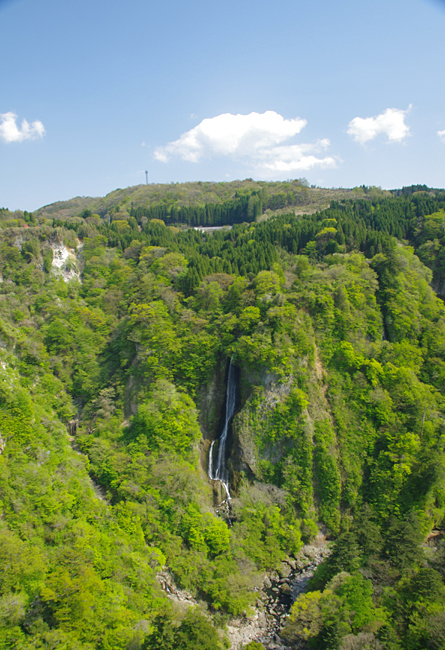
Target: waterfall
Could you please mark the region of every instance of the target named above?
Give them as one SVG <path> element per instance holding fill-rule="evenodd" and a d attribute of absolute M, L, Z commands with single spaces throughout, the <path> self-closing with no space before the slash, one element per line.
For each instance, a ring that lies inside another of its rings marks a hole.
<path fill-rule="evenodd" d="M 226 499 L 230 499 L 228 469 L 226 463 L 226 445 L 230 422 L 234 414 L 236 405 L 236 375 L 234 366 L 231 358 L 229 366 L 226 394 L 226 405 L 224 427 L 218 442 L 218 448 L 216 462 L 214 465 L 213 452 L 215 441 L 211 443 L 209 454 L 209 460 L 208 475 L 211 480 L 217 480 L 221 482 L 225 489 L 226 493 Z"/>

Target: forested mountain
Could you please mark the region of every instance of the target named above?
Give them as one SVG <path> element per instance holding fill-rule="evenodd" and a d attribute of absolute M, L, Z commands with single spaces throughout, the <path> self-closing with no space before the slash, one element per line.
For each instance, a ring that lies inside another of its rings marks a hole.
<path fill-rule="evenodd" d="M 96 214 L 106 220 L 117 220 L 128 219 L 130 215 L 138 217 L 158 211 L 157 216 L 170 218 L 172 213 L 177 220 L 180 216 L 179 211 L 185 207 L 184 220 L 196 213 L 187 209 L 194 208 L 202 210 L 208 205 L 212 211 L 219 210 L 224 206 L 227 210 L 234 202 L 244 205 L 243 200 L 251 196 L 249 216 L 247 212 L 248 205 L 246 200 L 246 212 L 242 217 L 247 220 L 251 220 L 254 207 L 259 211 L 292 209 L 298 212 L 311 212 L 328 207 L 331 200 L 337 199 L 390 196 L 390 193 L 374 187 L 357 187 L 352 190 L 344 189 L 326 189 L 308 185 L 305 179 L 276 182 L 255 181 L 247 179 L 243 181 L 223 182 L 197 182 L 141 185 L 115 190 L 103 198 L 79 197 L 66 201 L 61 201 L 45 206 L 34 212 L 34 218 L 64 220 L 83 214 Z M 14 213 L 4 213 L 3 219 L 21 219 L 24 215 L 19 210 Z"/>
<path fill-rule="evenodd" d="M 205 185 L 197 201 L 165 195 L 166 200 L 146 200 L 144 185 L 127 191 L 125 202 L 81 203 L 71 215 L 60 207 L 31 214 L 1 212 L 0 282 L 0 648 L 88 650 L 216 649 L 226 647 L 225 630 L 231 619 L 259 611 L 264 576 L 297 559 L 321 528 L 333 549 L 294 604 L 281 636 L 287 648 L 420 650 L 445 648 L 445 547 L 442 540 L 445 512 L 445 308 L 445 191 L 416 186 L 391 193 L 364 187 L 331 197 L 330 207 L 303 215 L 298 213 L 312 190 L 299 180 L 280 185 L 248 182 Z M 222 432 L 229 361 L 236 370 L 236 405 L 228 436 L 226 460 L 231 498 L 227 502 L 220 482 L 208 480 L 209 449 Z M 189 609 L 168 595 L 167 579 L 197 604 Z M 189 226 L 231 225 L 210 232 Z"/>

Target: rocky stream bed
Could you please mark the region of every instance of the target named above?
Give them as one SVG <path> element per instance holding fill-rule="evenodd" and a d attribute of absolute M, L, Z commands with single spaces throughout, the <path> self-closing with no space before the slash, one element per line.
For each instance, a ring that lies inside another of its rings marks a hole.
<path fill-rule="evenodd" d="M 280 635 L 289 613 L 291 606 L 296 599 L 305 589 L 317 566 L 327 557 L 330 552 L 325 538 L 320 533 L 313 545 L 305 545 L 295 557 L 286 559 L 278 570 L 264 575 L 262 587 L 258 591 L 258 597 L 252 612 L 249 616 L 231 620 L 227 626 L 226 632 L 230 643 L 230 650 L 239 650 L 251 641 L 261 642 L 267 650 L 290 650 Z M 171 599 L 184 606 L 189 606 L 197 603 L 192 595 L 175 587 L 171 576 L 168 572 L 164 571 L 158 575 L 158 579 L 163 589 Z"/>

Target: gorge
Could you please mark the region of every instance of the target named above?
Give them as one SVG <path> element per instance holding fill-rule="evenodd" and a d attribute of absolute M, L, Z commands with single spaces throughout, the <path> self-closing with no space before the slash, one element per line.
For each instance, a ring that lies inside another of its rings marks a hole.
<path fill-rule="evenodd" d="M 34 650 L 59 646 L 71 650 L 221 650 L 227 634 L 234 650 L 251 643 L 321 650 L 441 648 L 445 622 L 444 549 L 445 482 L 445 308 L 431 287 L 442 287 L 445 274 L 445 191 L 413 188 L 393 194 L 375 190 L 335 194 L 330 206 L 302 216 L 292 202 L 312 193 L 310 187 L 249 181 L 217 188 L 233 221 L 230 229 L 202 233 L 175 219 L 204 219 L 211 214 L 212 187 L 205 185 L 205 211 L 198 205 L 169 208 L 178 188 L 166 187 L 162 206 L 125 203 L 125 190 L 94 205 L 85 199 L 75 215 L 62 205 L 19 219 L 0 211 L 0 273 L 0 649 Z M 262 201 L 274 206 L 280 200 L 278 212 L 262 213 Z M 179 188 L 194 199 L 200 186 Z M 256 217 L 247 210 L 252 191 Z M 142 201 L 144 188 L 133 192 Z"/>

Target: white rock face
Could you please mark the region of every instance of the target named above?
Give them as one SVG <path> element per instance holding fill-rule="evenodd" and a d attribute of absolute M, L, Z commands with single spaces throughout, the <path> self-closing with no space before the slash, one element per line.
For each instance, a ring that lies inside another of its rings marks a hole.
<path fill-rule="evenodd" d="M 52 272 L 61 276 L 67 282 L 75 278 L 79 279 L 79 275 L 76 256 L 74 252 L 66 247 L 63 243 L 52 244 L 53 253 Z"/>

